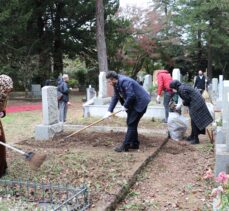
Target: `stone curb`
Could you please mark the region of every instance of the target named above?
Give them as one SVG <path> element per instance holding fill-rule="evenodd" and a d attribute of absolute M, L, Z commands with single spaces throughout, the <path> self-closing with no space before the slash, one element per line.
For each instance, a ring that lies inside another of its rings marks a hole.
<path fill-rule="evenodd" d="M 112 211 L 116 209 L 118 204 L 124 199 L 125 199 L 128 194 L 130 190 L 136 182 L 139 174 L 144 171 L 145 167 L 154 159 L 163 147 L 168 141 L 170 139 L 166 138 L 163 142 L 157 149 L 157 150 L 152 153 L 140 166 L 134 173 L 132 177 L 127 181 L 127 185 L 123 186 L 119 192 L 116 195 L 115 199 L 110 204 L 106 206 L 104 210 L 107 211 Z"/>

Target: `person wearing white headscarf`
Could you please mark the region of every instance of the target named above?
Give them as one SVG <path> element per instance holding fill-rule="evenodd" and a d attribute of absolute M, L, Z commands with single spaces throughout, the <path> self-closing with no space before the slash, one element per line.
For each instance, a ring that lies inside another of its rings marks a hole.
<path fill-rule="evenodd" d="M 6 110 L 7 99 L 10 92 L 12 91 L 13 87 L 13 82 L 11 78 L 9 76 L 5 75 L 0 75 L 0 118 L 1 118 L 5 117 L 6 113 L 5 108 Z M 7 166 L 6 157 L 6 151 L 5 146 L 1 145 L 0 146 L 0 177 L 4 176 L 6 173 Z M 0 119 L 0 141 L 5 143 L 5 139 L 4 130 Z"/>

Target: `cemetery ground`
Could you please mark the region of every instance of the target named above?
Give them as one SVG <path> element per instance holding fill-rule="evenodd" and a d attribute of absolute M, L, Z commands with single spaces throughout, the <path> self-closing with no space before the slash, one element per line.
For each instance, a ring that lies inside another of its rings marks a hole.
<path fill-rule="evenodd" d="M 127 153 L 117 153 L 112 150 L 116 145 L 122 142 L 125 133 L 112 131 L 108 133 L 94 132 L 85 131 L 74 136 L 64 142 L 64 137 L 67 133 L 56 136 L 54 140 L 45 142 L 36 142 L 33 138 L 35 125 L 40 124 L 42 120 L 42 114 L 39 109 L 38 111 L 31 111 L 15 113 L 10 113 L 3 119 L 3 123 L 5 130 L 7 143 L 14 144 L 18 147 L 26 151 L 32 151 L 36 153 L 46 153 L 48 156 L 45 162 L 38 171 L 32 171 L 20 155 L 10 150 L 7 150 L 7 157 L 9 166 L 8 173 L 3 179 L 7 179 L 11 180 L 20 178 L 24 180 L 56 184 L 68 184 L 72 186 L 78 186 L 83 183 L 87 183 L 90 194 L 91 210 L 102 210 L 119 196 L 124 198 L 120 203 L 117 199 L 118 205 L 115 210 L 212 210 L 211 206 L 212 204 L 211 191 L 213 187 L 213 182 L 203 179 L 204 174 L 209 168 L 214 169 L 214 149 L 206 136 L 201 136 L 201 144 L 193 146 L 184 141 L 176 142 L 169 140 L 154 157 L 154 154 L 165 140 L 166 136 L 166 125 L 159 122 L 148 120 L 142 120 L 138 128 L 146 128 L 152 131 L 151 136 L 140 134 L 141 145 L 139 151 L 131 151 Z M 77 96 L 72 99 L 72 105 L 69 109 L 68 116 L 68 124 L 83 124 L 87 125 L 98 119 L 94 118 L 82 119 L 82 96 Z M 125 119 L 113 118 L 100 123 L 100 125 L 121 126 L 125 126 Z M 21 103 L 16 101 L 10 101 L 9 105 Z M 129 189 L 128 185 L 129 181 L 133 186 Z M 3 204 L 4 200 L 0 200 L 0 208 Z M 165 133 L 159 135 L 161 130 L 165 130 Z M 141 167 L 141 171 L 136 171 Z M 124 199 L 125 193 L 128 193 Z"/>

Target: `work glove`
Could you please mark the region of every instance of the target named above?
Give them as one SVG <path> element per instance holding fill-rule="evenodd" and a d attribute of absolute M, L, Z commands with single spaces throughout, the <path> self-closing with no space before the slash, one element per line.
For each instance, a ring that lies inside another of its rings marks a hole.
<path fill-rule="evenodd" d="M 105 115 L 104 114 L 103 118 L 107 118 L 112 115 L 112 112 L 108 111 L 107 111 Z"/>
<path fill-rule="evenodd" d="M 123 106 L 122 106 L 120 110 L 123 111 L 127 111 L 128 109 Z"/>
<path fill-rule="evenodd" d="M 160 103 L 160 95 L 157 95 L 156 102 L 159 103 Z"/>

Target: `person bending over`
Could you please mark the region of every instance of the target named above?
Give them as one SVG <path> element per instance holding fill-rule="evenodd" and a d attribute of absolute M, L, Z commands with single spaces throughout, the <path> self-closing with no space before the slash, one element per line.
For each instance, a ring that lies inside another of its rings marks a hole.
<path fill-rule="evenodd" d="M 110 116 L 119 100 L 122 106 L 122 110 L 127 112 L 127 132 L 124 140 L 122 144 L 114 149 L 117 152 L 122 152 L 127 151 L 130 149 L 139 149 L 139 144 L 137 127 L 140 120 L 146 111 L 149 103 L 151 99 L 150 95 L 147 93 L 139 83 L 132 79 L 123 75 L 118 74 L 114 71 L 109 71 L 106 75 L 107 80 L 109 84 L 113 86 L 114 90 L 114 94 L 110 103 L 107 114 L 105 116 Z"/>
<path fill-rule="evenodd" d="M 183 105 L 188 107 L 191 120 L 191 130 L 192 128 L 191 135 L 186 139 L 192 143 L 190 144 L 199 144 L 199 140 L 198 135 L 201 134 L 205 134 L 205 129 L 209 124 L 213 122 L 213 119 L 208 109 L 204 100 L 199 91 L 188 85 L 184 84 L 183 84 L 177 80 L 173 80 L 170 84 L 170 88 L 174 91 L 172 92 L 177 92 L 183 101 Z M 176 106 L 176 109 L 179 109 L 181 107 L 181 103 Z"/>

